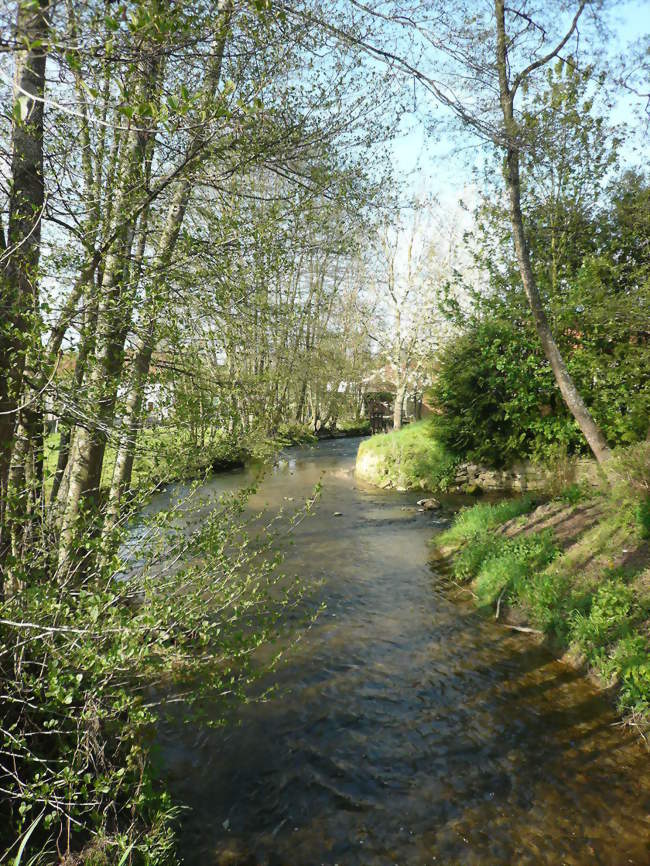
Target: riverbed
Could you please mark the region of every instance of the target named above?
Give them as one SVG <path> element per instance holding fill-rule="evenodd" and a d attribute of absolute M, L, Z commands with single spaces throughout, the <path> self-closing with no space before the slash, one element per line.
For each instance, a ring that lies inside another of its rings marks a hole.
<path fill-rule="evenodd" d="M 279 687 L 270 699 L 237 707 L 232 725 L 219 729 L 170 723 L 159 732 L 164 768 L 175 800 L 189 808 L 182 821 L 180 849 L 188 866 L 227 864 L 281 866 L 435 866 L 650 865 L 650 760 L 636 735 L 619 727 L 610 702 L 576 671 L 560 663 L 525 635 L 513 634 L 468 604 L 452 598 L 430 564 L 429 540 L 445 523 L 444 515 L 416 510 L 416 494 L 377 491 L 356 481 L 353 472 L 358 439 L 325 441 L 314 447 L 289 449 L 263 482 L 250 507 L 275 509 L 311 496 L 315 483 L 323 481 L 322 495 L 315 514 L 298 525 L 283 568 L 309 579 L 315 588 L 310 604 L 327 607 L 272 678 Z M 246 483 L 245 472 L 214 477 L 205 488 L 209 495 Z M 447 520 L 459 501 L 445 501 Z M 224 709 L 215 705 L 215 719 Z"/>

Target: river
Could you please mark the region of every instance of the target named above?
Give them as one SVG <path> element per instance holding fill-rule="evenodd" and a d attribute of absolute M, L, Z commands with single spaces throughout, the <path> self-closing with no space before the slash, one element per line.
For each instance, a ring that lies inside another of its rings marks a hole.
<path fill-rule="evenodd" d="M 321 477 L 324 491 L 316 514 L 298 526 L 284 566 L 320 583 L 313 603 L 326 602 L 327 608 L 274 677 L 280 687 L 270 700 L 239 706 L 234 726 L 216 729 L 169 724 L 160 731 L 161 751 L 174 798 L 190 808 L 182 821 L 181 848 L 187 866 L 335 866 L 503 866 L 595 866 L 650 865 L 650 761 L 635 735 L 618 727 L 610 704 L 586 679 L 554 659 L 526 636 L 512 633 L 476 611 L 472 604 L 452 599 L 430 564 L 429 540 L 444 522 L 439 516 L 413 508 L 417 495 L 376 491 L 355 481 L 353 470 L 358 440 L 334 440 L 313 448 L 292 448 L 264 481 L 251 506 L 272 508 L 307 497 Z M 247 477 L 233 473 L 209 481 L 208 493 L 235 487 Z"/>

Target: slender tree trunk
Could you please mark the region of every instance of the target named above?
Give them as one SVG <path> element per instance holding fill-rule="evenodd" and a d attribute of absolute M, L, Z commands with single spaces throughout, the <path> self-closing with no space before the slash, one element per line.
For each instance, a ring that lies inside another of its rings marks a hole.
<path fill-rule="evenodd" d="M 0 568 L 9 548 L 8 528 L 6 523 L 10 466 L 26 356 L 33 316 L 38 310 L 36 281 L 40 252 L 42 214 L 44 202 L 43 153 L 43 127 L 45 76 L 49 22 L 49 0 L 40 0 L 36 3 L 19 0 L 16 30 L 19 43 L 28 46 L 17 53 L 13 105 L 14 113 L 7 236 L 0 239 L 0 247 L 4 248 L 5 263 L 0 276 L 2 326 L 0 330 Z"/>
<path fill-rule="evenodd" d="M 119 439 L 103 531 L 104 537 L 109 537 L 119 517 L 120 504 L 125 493 L 130 489 L 134 459 L 140 425 L 144 394 L 156 340 L 158 312 L 157 308 L 156 283 L 162 279 L 171 262 L 193 188 L 193 172 L 177 181 L 165 220 L 152 270 L 152 277 L 148 284 L 145 305 L 146 324 L 141 329 L 139 346 L 134 361 L 133 374 L 125 403 L 123 423 L 125 429 Z M 224 0 L 221 5 L 224 16 L 215 43 L 215 54 L 206 75 L 203 102 L 203 109 L 208 112 L 215 97 L 221 74 L 223 55 L 232 13 L 232 0 Z M 186 162 L 190 164 L 203 151 L 205 140 L 203 129 L 199 126 L 189 146 Z"/>
<path fill-rule="evenodd" d="M 124 343 L 131 319 L 131 303 L 124 296 L 124 284 L 134 240 L 135 226 L 131 223 L 126 225 L 107 258 L 102 277 L 100 292 L 95 351 L 88 381 L 87 415 L 93 414 L 76 427 L 70 458 L 69 482 L 66 503 L 62 517 L 59 547 L 59 566 L 69 562 L 77 530 L 77 525 L 82 503 L 91 494 L 97 495 L 108 432 L 112 426 L 118 384 L 123 362 Z M 138 131 L 132 133 L 120 186 L 119 204 L 116 208 L 117 219 L 129 206 L 133 196 L 138 194 L 143 176 L 146 134 Z"/>
<path fill-rule="evenodd" d="M 594 421 L 568 370 L 551 330 L 538 289 L 532 268 L 521 208 L 521 194 L 519 148 L 519 131 L 513 108 L 514 95 L 511 91 L 508 80 L 507 39 L 505 29 L 505 9 L 504 0 L 495 0 L 497 27 L 497 60 L 500 88 L 500 98 L 504 122 L 506 141 L 505 178 L 509 201 L 509 209 L 515 249 L 522 281 L 539 338 L 554 375 L 555 379 L 566 405 L 572 414 L 599 463 L 605 463 L 611 456 L 611 452 L 603 434 Z"/>
<path fill-rule="evenodd" d="M 400 381 L 397 386 L 394 400 L 393 413 L 393 430 L 399 430 L 402 428 L 402 422 L 403 406 L 406 390 L 406 385 Z"/>

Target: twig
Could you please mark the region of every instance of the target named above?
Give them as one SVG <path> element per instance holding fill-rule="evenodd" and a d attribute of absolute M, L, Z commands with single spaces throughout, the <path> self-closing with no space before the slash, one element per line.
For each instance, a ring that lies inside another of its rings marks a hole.
<path fill-rule="evenodd" d="M 513 624 L 503 623 L 504 628 L 505 627 L 519 632 L 537 634 L 541 635 L 544 633 L 541 631 L 533 628 L 522 626 L 518 626 Z"/>
<path fill-rule="evenodd" d="M 495 618 L 497 620 L 499 619 L 501 602 L 503 598 L 503 596 L 505 592 L 506 587 L 504 586 L 498 598 L 496 607 Z"/>

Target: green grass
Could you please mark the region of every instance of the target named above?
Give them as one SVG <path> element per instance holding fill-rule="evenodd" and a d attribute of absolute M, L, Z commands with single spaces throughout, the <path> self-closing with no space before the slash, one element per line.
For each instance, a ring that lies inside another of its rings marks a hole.
<path fill-rule="evenodd" d="M 451 546 L 461 544 L 475 538 L 485 532 L 502 524 L 515 517 L 528 514 L 538 502 L 532 496 L 523 496 L 495 503 L 481 503 L 462 510 L 458 513 L 451 527 L 437 537 L 436 541 L 439 546 Z"/>
<path fill-rule="evenodd" d="M 388 482 L 397 487 L 437 490 L 446 488 L 453 476 L 457 458 L 435 438 L 432 425 L 427 421 L 421 421 L 407 426 L 398 431 L 374 436 L 360 444 L 357 460 L 357 470 L 362 477 L 371 482 L 380 485 Z"/>
<path fill-rule="evenodd" d="M 450 567 L 457 581 L 471 581 L 478 605 L 490 607 L 500 600 L 524 612 L 530 624 L 546 635 L 561 652 L 569 649 L 599 675 L 605 683 L 617 683 L 621 713 L 650 722 L 650 599 L 647 587 L 648 562 L 644 520 L 639 518 L 639 504 L 612 496 L 604 502 L 600 521 L 586 529 L 564 552 L 558 548 L 551 529 L 506 535 L 494 532 L 498 526 L 520 515 L 523 530 L 534 501 L 524 498 L 491 505 L 482 503 L 459 513 L 450 529 L 436 537 L 436 545 L 447 550 L 457 548 Z M 633 567 L 614 564 L 622 552 L 638 552 Z M 565 496 L 567 519 L 574 513 L 577 496 Z"/>

